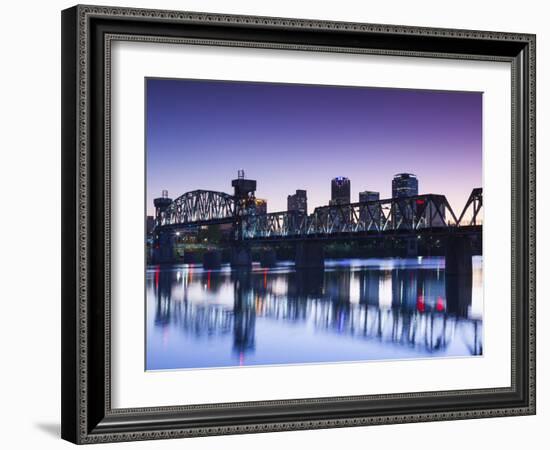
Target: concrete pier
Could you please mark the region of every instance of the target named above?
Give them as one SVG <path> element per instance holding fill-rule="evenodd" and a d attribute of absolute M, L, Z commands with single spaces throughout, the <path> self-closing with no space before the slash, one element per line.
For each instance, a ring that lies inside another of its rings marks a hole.
<path fill-rule="evenodd" d="M 231 253 L 231 268 L 242 268 L 249 269 L 252 265 L 252 256 L 251 251 L 249 246 L 245 245 L 238 245 L 233 247 Z"/>
<path fill-rule="evenodd" d="M 446 247 L 445 264 L 446 274 L 460 275 L 469 274 L 471 275 L 472 271 L 472 248 L 470 239 L 466 236 L 452 236 L 447 239 Z"/>
<path fill-rule="evenodd" d="M 411 238 L 406 240 L 406 256 L 409 257 L 414 257 L 418 256 L 418 240 L 416 236 L 414 236 Z"/>
<path fill-rule="evenodd" d="M 217 270 L 221 268 L 222 258 L 222 252 L 219 250 L 211 250 L 204 253 L 203 260 L 203 268 L 207 270 Z"/>
<path fill-rule="evenodd" d="M 468 314 L 468 308 L 471 304 L 472 298 L 472 247 L 470 239 L 466 236 L 450 236 L 447 240 L 446 246 L 445 263 L 445 288 L 447 300 L 447 308 L 448 312 L 458 314 L 463 316 Z"/>
<path fill-rule="evenodd" d="M 310 241 L 301 241 L 296 244 L 296 249 L 295 266 L 297 269 L 320 268 L 324 267 L 324 248 L 323 243 Z"/>
<path fill-rule="evenodd" d="M 273 267 L 276 265 L 277 261 L 276 251 L 273 249 L 265 249 L 267 250 L 262 250 L 260 251 L 259 260 L 261 267 Z"/>
<path fill-rule="evenodd" d="M 185 250 L 183 256 L 183 263 L 188 264 L 195 264 L 200 263 L 200 259 L 198 253 L 193 251 L 189 251 Z"/>
<path fill-rule="evenodd" d="M 174 249 L 174 235 L 170 232 L 160 232 L 159 236 L 154 244 L 153 253 L 153 260 L 155 264 L 162 264 L 171 263 L 175 260 Z"/>

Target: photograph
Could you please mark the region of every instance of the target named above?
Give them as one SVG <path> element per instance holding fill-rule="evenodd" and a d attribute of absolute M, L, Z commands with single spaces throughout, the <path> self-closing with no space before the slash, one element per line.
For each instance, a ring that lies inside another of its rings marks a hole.
<path fill-rule="evenodd" d="M 214 442 L 270 448 L 298 448 L 315 438 L 329 448 L 344 442 L 427 446 L 427 429 L 432 444 L 525 446 L 525 436 L 537 437 L 545 420 L 538 411 L 536 343 L 544 329 L 537 328 L 536 240 L 536 131 L 538 34 L 547 34 L 542 14 L 495 16 L 493 7 L 460 8 L 445 15 L 433 0 L 427 9 L 400 0 L 400 9 L 374 4 L 348 12 L 338 3 L 331 12 L 271 8 L 252 2 L 249 11 L 220 3 L 206 8 L 183 5 L 63 5 L 60 30 L 52 25 L 42 35 L 57 39 L 61 58 L 61 84 L 44 92 L 61 97 L 42 104 L 60 106 L 61 114 L 36 124 L 53 134 L 52 120 L 60 122 L 61 168 L 46 170 L 46 163 L 26 165 L 52 181 L 61 172 L 61 233 L 47 233 L 61 241 L 61 277 L 46 276 L 61 289 L 61 307 L 26 301 L 41 314 L 26 314 L 53 332 L 61 357 L 12 346 L 18 354 L 36 354 L 56 364 L 48 373 L 61 393 L 60 437 L 74 444 L 129 442 L 154 447 L 145 441 L 206 437 Z M 21 258 L 37 252 L 21 250 L 19 239 L 12 239 Z M 46 363 L 31 358 L 30 376 Z M 34 236 L 35 220 L 19 236 Z M 50 416 L 59 423 L 59 401 Z M 21 103 L 21 89 L 8 89 Z M 49 201 L 36 203 L 38 208 L 52 209 Z M 20 280 L 35 278 L 23 269 Z M 17 144 L 29 132 L 17 131 Z M 33 407 L 37 421 L 46 415 Z M 13 436 L 30 435 L 20 427 Z M 54 228 L 60 220 L 42 222 Z"/>
<path fill-rule="evenodd" d="M 146 269 L 145 298 L 145 367 L 147 371 L 255 366 L 343 363 L 435 358 L 483 357 L 483 92 L 194 79 L 144 78 L 146 179 L 144 231 Z"/>

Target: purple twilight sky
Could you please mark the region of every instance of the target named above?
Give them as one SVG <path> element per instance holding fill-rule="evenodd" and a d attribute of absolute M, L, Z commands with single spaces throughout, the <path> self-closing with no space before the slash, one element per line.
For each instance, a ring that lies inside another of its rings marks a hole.
<path fill-rule="evenodd" d="M 455 213 L 459 214 L 473 188 L 482 186 L 482 94 L 478 92 L 461 92 L 216 81 L 198 80 L 146 79 L 147 214 L 154 215 L 153 198 L 160 196 L 162 189 L 167 189 L 172 199 L 190 190 L 203 189 L 232 193 L 231 182 L 241 167 L 248 177 L 257 180 L 256 197 L 267 199 L 269 212 L 286 210 L 286 197 L 297 189 L 307 189 L 309 213 L 316 207 L 329 203 L 331 178 L 345 176 L 351 180 L 351 200 L 358 201 L 358 192 L 365 190 L 379 191 L 382 199 L 391 197 L 391 180 L 395 173 L 410 172 L 419 176 L 419 193 L 434 193 L 446 195 Z"/>

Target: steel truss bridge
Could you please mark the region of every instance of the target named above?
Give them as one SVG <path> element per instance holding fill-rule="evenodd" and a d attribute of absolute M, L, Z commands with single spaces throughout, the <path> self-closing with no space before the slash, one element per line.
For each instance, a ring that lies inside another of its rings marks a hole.
<path fill-rule="evenodd" d="M 249 240 L 302 239 L 311 237 L 322 238 L 332 238 L 341 235 L 361 235 L 412 234 L 424 231 L 436 231 L 444 232 L 458 229 L 476 231 L 480 228 L 482 213 L 482 188 L 474 188 L 471 193 L 460 215 L 456 215 L 444 195 L 428 194 L 409 197 L 318 207 L 309 215 L 297 212 L 287 211 L 264 214 L 257 214 L 253 208 L 246 205 L 227 193 L 213 191 L 199 190 L 188 192 L 177 198 L 165 209 L 157 212 L 156 227 L 159 231 L 197 226 L 221 224 L 226 223 L 233 224 L 240 229 L 237 239 Z"/>
<path fill-rule="evenodd" d="M 186 193 L 175 199 L 167 209 L 158 213 L 156 226 L 178 226 L 223 223 L 229 223 L 234 222 L 236 215 L 236 205 L 235 198 L 228 194 L 221 192 L 202 190 L 194 190 Z"/>

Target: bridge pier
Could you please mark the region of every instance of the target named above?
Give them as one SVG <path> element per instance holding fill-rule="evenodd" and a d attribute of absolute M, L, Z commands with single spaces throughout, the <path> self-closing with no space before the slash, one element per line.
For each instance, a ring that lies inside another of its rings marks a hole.
<path fill-rule="evenodd" d="M 266 249 L 260 251 L 259 260 L 261 267 L 274 267 L 276 264 L 277 260 L 276 251 L 273 249 Z"/>
<path fill-rule="evenodd" d="M 221 268 L 222 258 L 222 252 L 219 250 L 211 250 L 205 252 L 203 258 L 203 268 L 207 270 L 217 270 Z"/>
<path fill-rule="evenodd" d="M 469 236 L 450 236 L 447 240 L 445 258 L 445 287 L 447 302 L 447 308 L 448 312 L 455 313 L 461 316 L 466 316 L 468 312 L 468 308 L 471 304 L 472 298 L 472 258 L 473 254 L 471 242 Z"/>
<path fill-rule="evenodd" d="M 414 257 L 418 256 L 418 240 L 416 236 L 411 237 L 413 238 L 408 239 L 405 241 L 406 247 L 406 256 L 409 257 Z"/>
<path fill-rule="evenodd" d="M 155 264 L 163 264 L 170 263 L 174 262 L 174 238 L 173 234 L 169 231 L 165 232 L 161 231 L 154 245 L 153 254 L 153 260 Z"/>
<path fill-rule="evenodd" d="M 193 251 L 189 251 L 185 250 L 184 252 L 183 259 L 183 263 L 188 264 L 196 264 L 201 261 L 200 260 L 197 253 Z"/>
<path fill-rule="evenodd" d="M 249 269 L 252 265 L 252 256 L 250 246 L 242 244 L 233 247 L 231 251 L 231 267 L 237 269 Z"/>
<path fill-rule="evenodd" d="M 295 266 L 297 269 L 318 268 L 324 267 L 324 248 L 323 243 L 310 241 L 301 241 L 296 244 L 296 249 Z"/>

